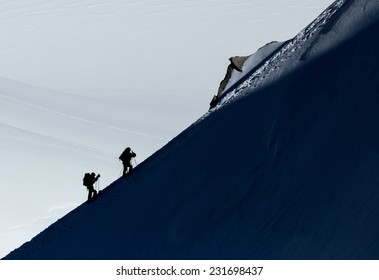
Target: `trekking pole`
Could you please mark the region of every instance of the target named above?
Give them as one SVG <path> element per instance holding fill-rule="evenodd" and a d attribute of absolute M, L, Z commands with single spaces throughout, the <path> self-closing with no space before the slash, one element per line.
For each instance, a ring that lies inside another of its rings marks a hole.
<path fill-rule="evenodd" d="M 97 192 L 99 193 L 100 183 L 100 177 L 99 177 L 96 183 Z"/>
<path fill-rule="evenodd" d="M 134 162 L 135 162 L 135 166 L 139 165 L 138 164 L 135 158 L 133 158 Z"/>

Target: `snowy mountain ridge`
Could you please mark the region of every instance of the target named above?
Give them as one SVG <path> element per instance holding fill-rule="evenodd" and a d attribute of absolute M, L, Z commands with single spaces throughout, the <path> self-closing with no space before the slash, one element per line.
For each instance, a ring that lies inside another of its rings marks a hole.
<path fill-rule="evenodd" d="M 304 47 L 313 36 L 328 23 L 330 19 L 342 6 L 347 1 L 339 0 L 330 5 L 324 12 L 294 38 L 287 43 L 271 57 L 265 61 L 265 63 L 235 89 L 224 97 L 220 105 L 224 105 L 230 99 L 235 97 L 246 88 L 256 88 L 268 78 L 272 73 L 277 71 L 281 67 L 283 67 L 283 63 L 293 56 L 297 50 Z"/>
<path fill-rule="evenodd" d="M 8 255 L 4 259 L 375 259 L 379 257 L 379 223 L 376 218 L 379 214 L 379 178 L 376 166 L 379 166 L 379 82 L 377 50 L 379 46 L 379 3 L 367 0 L 337 1 L 313 24 L 270 59 L 231 95 L 227 95 L 221 105 L 185 130 L 165 146 L 138 166 L 132 177 L 117 180 L 104 190 L 94 203 L 81 205 L 31 240 Z"/>

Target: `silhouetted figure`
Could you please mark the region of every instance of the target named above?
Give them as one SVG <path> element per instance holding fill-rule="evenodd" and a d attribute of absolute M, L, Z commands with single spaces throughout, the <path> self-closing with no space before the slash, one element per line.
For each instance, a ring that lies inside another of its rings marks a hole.
<path fill-rule="evenodd" d="M 88 197 L 87 201 L 89 202 L 94 200 L 96 198 L 97 192 L 94 188 L 94 184 L 98 179 L 100 176 L 100 174 L 96 175 L 93 171 L 90 175 L 90 173 L 86 173 L 83 179 L 83 185 L 87 187 L 88 191 Z"/>
<path fill-rule="evenodd" d="M 119 159 L 122 161 L 123 165 L 123 172 L 122 176 L 125 177 L 128 175 L 130 175 L 133 169 L 133 167 L 131 163 L 132 158 L 137 156 L 136 155 L 133 151 L 132 151 L 130 147 L 127 147 L 124 151 L 120 156 Z"/>
<path fill-rule="evenodd" d="M 210 107 L 209 110 L 210 110 L 216 106 L 218 102 L 218 95 L 214 95 L 210 103 Z"/>

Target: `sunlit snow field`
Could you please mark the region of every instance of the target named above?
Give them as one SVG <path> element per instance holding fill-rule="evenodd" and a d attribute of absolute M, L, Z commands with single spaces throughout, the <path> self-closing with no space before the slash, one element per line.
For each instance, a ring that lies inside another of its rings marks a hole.
<path fill-rule="evenodd" d="M 111 1 L 97 0 L 75 1 L 40 0 L 20 1 L 0 0 L 0 99 L 0 165 L 1 169 L 0 222 L 0 258 L 27 241 L 50 224 L 86 199 L 86 190 L 81 181 L 84 173 L 90 171 L 101 172 L 100 188 L 105 187 L 120 175 L 122 169 L 117 157 L 127 145 L 136 151 L 139 164 L 207 111 L 209 102 L 225 72 L 230 56 L 251 54 L 271 40 L 284 41 L 293 37 L 327 7 L 333 1 L 287 0 L 174 1 L 169 0 L 147 1 Z"/>

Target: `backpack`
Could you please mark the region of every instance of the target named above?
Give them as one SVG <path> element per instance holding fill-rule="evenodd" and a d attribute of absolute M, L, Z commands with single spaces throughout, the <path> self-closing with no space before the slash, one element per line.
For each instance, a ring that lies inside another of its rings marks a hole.
<path fill-rule="evenodd" d="M 126 148 L 119 157 L 119 160 L 123 161 L 127 161 L 128 158 L 131 150 L 129 149 L 131 148 Z"/>
<path fill-rule="evenodd" d="M 92 182 L 91 178 L 92 180 L 90 173 L 85 173 L 84 177 L 83 178 L 83 185 L 87 187 L 91 185 L 91 180 Z"/>

